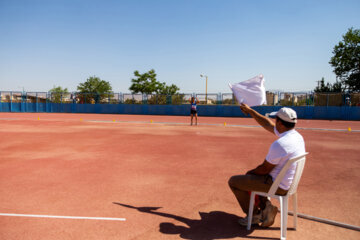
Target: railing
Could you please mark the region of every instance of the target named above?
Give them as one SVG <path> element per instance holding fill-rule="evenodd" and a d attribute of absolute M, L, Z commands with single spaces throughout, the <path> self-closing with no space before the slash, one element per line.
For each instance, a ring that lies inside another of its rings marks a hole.
<path fill-rule="evenodd" d="M 189 104 L 189 99 L 193 96 L 198 97 L 200 105 L 235 105 L 237 102 L 232 93 L 203 94 L 201 93 L 186 94 L 166 95 L 147 94 L 113 93 L 115 92 L 101 94 L 95 93 L 80 93 L 76 92 L 66 93 L 42 92 L 0 91 L 0 102 L 25 103 L 51 103 L 74 104 L 138 104 L 161 105 L 174 105 Z M 324 93 L 302 92 L 266 92 L 267 102 L 266 106 L 360 106 L 360 93 Z"/>

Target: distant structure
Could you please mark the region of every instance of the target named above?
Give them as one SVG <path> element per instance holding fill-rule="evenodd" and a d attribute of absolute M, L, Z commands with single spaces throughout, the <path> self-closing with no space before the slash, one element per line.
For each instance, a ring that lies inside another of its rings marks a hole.
<path fill-rule="evenodd" d="M 271 92 L 267 91 L 266 94 L 267 105 L 276 105 L 279 101 L 279 95 L 276 93 Z"/>

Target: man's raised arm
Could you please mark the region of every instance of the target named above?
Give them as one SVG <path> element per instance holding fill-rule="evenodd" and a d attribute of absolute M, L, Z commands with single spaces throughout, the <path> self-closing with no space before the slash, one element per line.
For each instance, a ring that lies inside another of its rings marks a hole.
<path fill-rule="evenodd" d="M 244 114 L 250 114 L 261 126 L 267 130 L 272 133 L 274 133 L 274 128 L 275 124 L 274 123 L 271 119 L 264 116 L 259 113 L 247 105 L 242 103 L 240 106 L 240 108 Z"/>

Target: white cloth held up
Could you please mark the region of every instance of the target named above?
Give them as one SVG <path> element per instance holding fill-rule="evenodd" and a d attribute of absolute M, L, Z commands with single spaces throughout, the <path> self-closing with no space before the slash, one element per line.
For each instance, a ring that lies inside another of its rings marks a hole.
<path fill-rule="evenodd" d="M 266 95 L 264 83 L 265 80 L 263 75 L 259 75 L 250 79 L 239 83 L 231 84 L 229 82 L 229 86 L 233 92 L 238 102 L 246 104 L 250 106 L 256 106 L 260 105 L 265 104 L 267 103 L 266 99 Z"/>

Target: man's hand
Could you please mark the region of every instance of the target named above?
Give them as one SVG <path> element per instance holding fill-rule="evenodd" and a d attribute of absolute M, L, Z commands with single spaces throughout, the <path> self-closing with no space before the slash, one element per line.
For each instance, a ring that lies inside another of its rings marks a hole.
<path fill-rule="evenodd" d="M 244 114 L 250 114 L 251 110 L 252 110 L 247 104 L 241 103 L 240 108 Z"/>
<path fill-rule="evenodd" d="M 270 173 L 276 165 L 274 165 L 270 163 L 265 159 L 263 163 L 256 168 L 249 171 L 245 174 L 256 175 L 266 175 Z"/>

